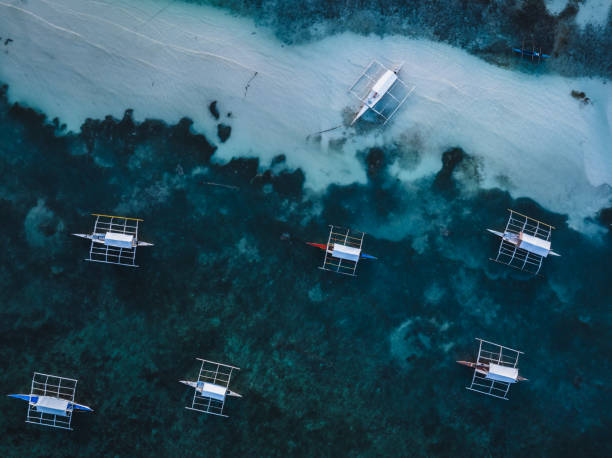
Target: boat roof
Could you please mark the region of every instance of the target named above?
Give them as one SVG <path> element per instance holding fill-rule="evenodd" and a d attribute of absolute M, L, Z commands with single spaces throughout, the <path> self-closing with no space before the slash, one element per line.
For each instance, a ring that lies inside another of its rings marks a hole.
<path fill-rule="evenodd" d="M 124 248 L 131 248 L 134 240 L 134 234 L 127 234 L 111 232 L 106 232 L 104 239 L 105 245 Z"/>
<path fill-rule="evenodd" d="M 489 363 L 489 370 L 487 376 L 487 378 L 500 381 L 504 381 L 509 383 L 513 383 L 517 381 L 518 375 L 518 369 L 514 367 L 510 367 L 497 364 L 493 363 Z"/>
<path fill-rule="evenodd" d="M 203 396 L 208 396 L 208 397 L 222 401 L 224 402 L 227 389 L 227 387 L 222 386 L 206 382 L 199 382 L 198 386 L 200 389 Z"/>
<path fill-rule="evenodd" d="M 550 251 L 551 243 L 550 241 L 544 240 L 522 232 L 519 236 L 520 240 L 519 248 L 520 248 L 543 257 L 546 257 Z"/>
<path fill-rule="evenodd" d="M 384 95 L 391 87 L 396 81 L 397 77 L 393 71 L 387 69 L 383 74 L 374 84 L 371 89 L 371 92 L 379 95 L 380 96 Z"/>
<path fill-rule="evenodd" d="M 349 260 L 354 262 L 358 262 L 360 256 L 361 250 L 360 248 L 354 247 L 349 246 L 338 243 L 333 244 L 332 256 L 336 257 L 340 259 Z"/>
<path fill-rule="evenodd" d="M 37 411 L 59 415 L 66 415 L 70 403 L 68 400 L 64 399 L 47 396 L 39 396 L 37 401 L 35 404 Z"/>

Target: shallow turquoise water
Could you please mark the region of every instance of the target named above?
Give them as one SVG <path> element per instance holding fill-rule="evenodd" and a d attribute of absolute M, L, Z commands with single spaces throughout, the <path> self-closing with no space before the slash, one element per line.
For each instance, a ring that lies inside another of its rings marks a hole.
<path fill-rule="evenodd" d="M 87 122 L 79 134 L 59 135 L 59 128 L 30 110 L 8 104 L 4 95 L 0 101 L 1 239 L 0 293 L 2 298 L 0 386 L 5 394 L 27 391 L 33 370 L 79 378 L 77 400 L 94 408 L 96 413 L 74 415 L 75 432 L 55 432 L 23 423 L 26 405 L 10 398 L 3 400 L 0 452 L 3 456 L 200 456 L 389 456 L 610 456 L 609 373 L 610 235 L 591 240 L 567 228 L 564 216 L 552 214 L 526 199 L 514 201 L 500 191 L 476 191 L 477 168 L 470 156 L 407 188 L 388 178 L 386 169 L 393 152 L 380 150 L 362 152 L 369 179 L 367 185 L 331 186 L 322 196 L 304 192 L 302 172 L 285 171 L 280 157 L 272 171 L 260 172 L 256 160 L 241 159 L 222 166 L 210 163 L 216 140 L 193 134 L 187 119 L 172 127 L 152 120 L 138 125 L 129 118 Z M 556 225 L 552 247 L 564 256 L 546 261 L 541 277 L 527 280 L 488 261 L 498 242 L 483 229 L 503 227 L 509 207 Z M 144 219 L 140 236 L 156 246 L 138 251 L 139 270 L 83 262 L 89 245 L 69 234 L 91 230 L 91 212 L 119 212 Z M 520 372 L 530 380 L 511 388 L 510 401 L 492 400 L 464 390 L 472 373 L 454 362 L 475 357 L 475 336 L 493 340 L 524 351 Z M 184 409 L 192 395 L 178 380 L 196 376 L 197 356 L 241 366 L 232 386 L 245 397 L 227 402 L 228 419 L 206 417 Z M 320 271 L 321 253 L 299 241 L 324 242 L 329 222 L 371 232 L 395 234 L 392 240 L 366 235 L 365 248 L 380 260 L 361 264 L 357 280 Z M 417 235 L 402 235 L 400 221 L 422 228 Z M 238 186 L 238 190 L 202 185 L 202 180 Z M 293 235 L 293 242 L 279 238 L 285 231 Z"/>

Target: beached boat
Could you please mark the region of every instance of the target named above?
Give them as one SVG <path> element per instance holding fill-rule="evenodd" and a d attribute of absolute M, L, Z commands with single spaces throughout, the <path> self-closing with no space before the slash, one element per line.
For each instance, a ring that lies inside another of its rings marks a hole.
<path fill-rule="evenodd" d="M 371 110 L 379 117 L 383 120 L 383 124 L 386 124 L 413 91 L 415 86 L 409 88 L 398 76 L 403 64 L 397 66 L 391 70 L 376 61 L 372 61 L 366 68 L 354 84 L 349 88 L 349 92 L 357 97 L 362 103 L 358 111 L 351 122 L 351 126 L 369 110 Z"/>

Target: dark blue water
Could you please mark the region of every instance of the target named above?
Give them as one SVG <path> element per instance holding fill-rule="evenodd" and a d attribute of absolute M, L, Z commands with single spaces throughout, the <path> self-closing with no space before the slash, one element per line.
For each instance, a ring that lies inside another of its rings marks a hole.
<path fill-rule="evenodd" d="M 9 456 L 610 456 L 610 346 L 611 235 L 590 239 L 566 227 L 564 215 L 552 214 L 529 199 L 513 200 L 502 191 L 476 191 L 477 171 L 468 152 L 457 149 L 446 153 L 438 174 L 407 187 L 388 177 L 386 168 L 395 153 L 376 149 L 361 153 L 369 179 L 367 185 L 333 186 L 319 196 L 303 190 L 304 173 L 284 169 L 282 156 L 271 171 L 260 170 L 256 159 L 237 159 L 223 166 L 211 163 L 218 140 L 194 133 L 187 119 L 172 127 L 153 120 L 136 124 L 128 112 L 123 119 L 87 120 L 79 133 L 64 133 L 59 122 L 7 101 L 5 88 L 0 99 L 0 227 L 1 361 L 0 386 L 4 393 L 27 392 L 33 370 L 79 378 L 77 401 L 94 407 L 95 413 L 74 415 L 74 432 L 53 431 L 24 423 L 26 404 L 5 397 L 0 418 L 0 455 Z M 503 227 L 509 207 L 556 225 L 552 247 L 564 256 L 547 260 L 541 277 L 526 279 L 488 261 L 498 242 L 483 229 Z M 142 218 L 141 238 L 156 245 L 138 252 L 139 270 L 84 262 L 89 244 L 69 234 L 92 229 L 92 212 L 119 213 Z M 475 357 L 477 336 L 525 351 L 519 370 L 530 380 L 512 387 L 508 402 L 465 391 L 472 373 L 454 362 Z M 399 220 L 420 226 L 419 233 L 393 228 L 393 240 L 366 235 L 365 249 L 380 260 L 361 263 L 357 280 L 318 270 L 322 252 L 299 241 L 324 242 L 330 222 L 382 234 Z M 198 369 L 197 356 L 241 366 L 232 387 L 245 397 L 226 403 L 227 420 L 186 411 L 192 393 L 177 380 L 193 378 Z M 223 183 L 240 189 L 207 186 L 201 182 Z M 280 240 L 282 233 L 291 233 L 293 241 Z"/>

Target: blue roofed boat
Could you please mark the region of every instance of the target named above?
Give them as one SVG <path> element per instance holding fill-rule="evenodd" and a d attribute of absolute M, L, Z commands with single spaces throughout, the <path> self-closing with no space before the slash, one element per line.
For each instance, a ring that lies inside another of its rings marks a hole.
<path fill-rule="evenodd" d="M 73 379 L 35 372 L 32 381 L 31 390 L 31 394 L 10 394 L 7 396 L 29 402 L 26 418 L 26 422 L 51 427 L 72 430 L 71 426 L 72 412 L 79 411 L 94 412 L 90 407 L 74 402 L 76 390 L 77 380 Z"/>

